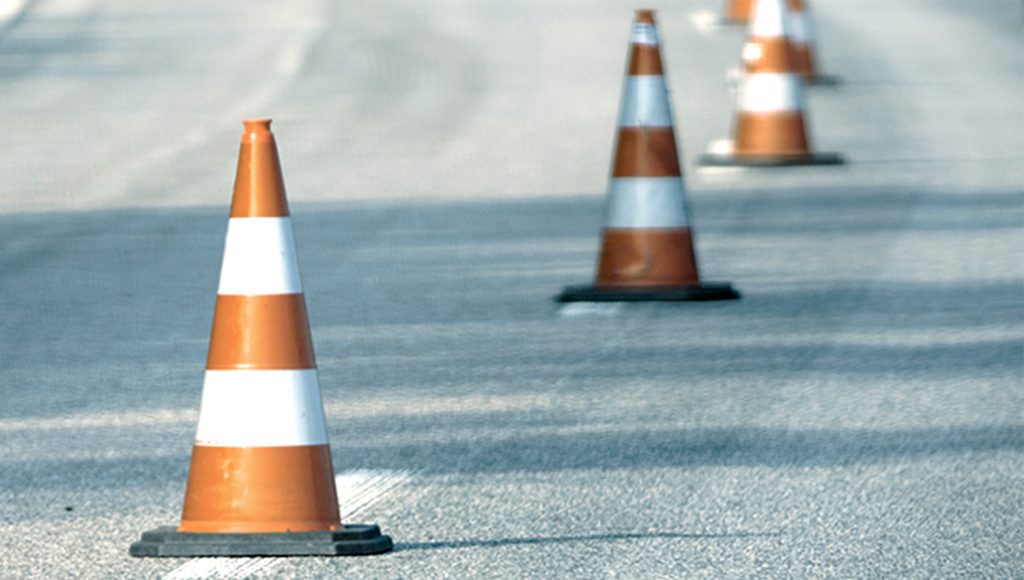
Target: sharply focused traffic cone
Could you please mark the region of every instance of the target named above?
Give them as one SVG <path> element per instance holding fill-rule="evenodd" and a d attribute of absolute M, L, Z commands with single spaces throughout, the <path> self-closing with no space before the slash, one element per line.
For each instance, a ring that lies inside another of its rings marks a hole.
<path fill-rule="evenodd" d="M 755 0 L 725 0 L 725 7 L 723 12 L 722 21 L 727 24 L 745 24 L 749 22 L 753 12 Z"/>
<path fill-rule="evenodd" d="M 727 283 L 702 283 L 699 277 L 692 236 L 685 209 L 684 189 L 653 11 L 638 10 L 632 28 L 629 64 L 621 103 L 617 144 L 606 202 L 603 241 L 594 285 L 566 287 L 555 299 L 560 302 L 595 301 L 711 300 L 739 298 L 738 293 Z"/>
<path fill-rule="evenodd" d="M 201 409 L 180 525 L 148 530 L 129 550 L 135 556 L 361 555 L 389 551 L 393 542 L 374 525 L 342 525 L 310 331 L 297 262 L 289 213 L 275 142 L 268 118 L 245 121 L 207 361 Z"/>
<path fill-rule="evenodd" d="M 805 120 L 804 84 L 801 76 L 794 70 L 792 48 L 788 34 L 788 13 L 784 0 L 758 0 L 743 54 L 745 69 L 738 96 L 738 107 L 734 128 L 734 138 L 727 150 L 709 152 L 698 159 L 700 165 L 727 166 L 831 165 L 842 163 L 842 158 L 834 153 L 815 153 L 811 151 Z"/>
<path fill-rule="evenodd" d="M 818 69 L 815 44 L 816 38 L 813 23 L 807 3 L 803 0 L 788 0 L 788 6 L 790 14 L 790 30 L 794 62 L 794 70 L 803 76 L 805 83 L 816 85 L 836 85 L 839 81 L 837 77 L 821 73 Z"/>

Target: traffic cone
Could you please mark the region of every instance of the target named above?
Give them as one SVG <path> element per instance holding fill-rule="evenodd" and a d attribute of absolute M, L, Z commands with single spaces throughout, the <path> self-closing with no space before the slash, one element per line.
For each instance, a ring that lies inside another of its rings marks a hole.
<path fill-rule="evenodd" d="M 839 83 L 839 79 L 835 76 L 823 74 L 818 70 L 815 47 L 816 38 L 813 23 L 807 3 L 802 0 L 788 0 L 788 6 L 790 13 L 790 29 L 794 61 L 794 69 L 802 75 L 806 84 L 815 85 L 835 85 Z"/>
<path fill-rule="evenodd" d="M 632 28 L 629 62 L 620 109 L 618 137 L 605 208 L 603 239 L 594 285 L 566 287 L 555 299 L 560 302 L 593 301 L 712 300 L 739 298 L 738 293 L 727 283 L 702 283 L 699 277 L 692 236 L 685 209 L 685 192 L 676 144 L 667 87 L 664 79 L 653 10 L 638 10 Z"/>
<path fill-rule="evenodd" d="M 723 24 L 747 24 L 752 16 L 755 0 L 726 0 L 725 8 L 723 14 L 722 20 Z"/>
<path fill-rule="evenodd" d="M 708 152 L 698 160 L 699 164 L 709 166 L 772 166 L 795 165 L 830 165 L 842 163 L 842 158 L 834 153 L 815 153 L 811 151 L 805 120 L 804 84 L 802 78 L 793 67 L 792 47 L 788 35 L 789 17 L 784 0 L 758 0 L 743 54 L 745 69 L 738 96 L 738 108 L 734 128 L 734 139 L 728 150 Z"/>
<path fill-rule="evenodd" d="M 132 556 L 364 555 L 389 551 L 393 542 L 374 525 L 342 525 L 312 343 L 280 165 L 269 119 L 245 120 L 208 355 L 199 420 L 180 525 L 149 530 L 129 549 Z"/>

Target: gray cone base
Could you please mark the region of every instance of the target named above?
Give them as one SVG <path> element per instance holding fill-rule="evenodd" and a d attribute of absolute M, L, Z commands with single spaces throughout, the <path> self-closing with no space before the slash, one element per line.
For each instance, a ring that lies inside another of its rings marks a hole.
<path fill-rule="evenodd" d="M 558 303 L 577 302 L 627 302 L 650 301 L 709 301 L 738 299 L 741 295 L 728 283 L 705 282 L 695 286 L 673 287 L 627 288 L 600 288 L 590 285 L 565 287 L 561 293 L 553 299 Z"/>
<path fill-rule="evenodd" d="M 394 547 L 391 538 L 381 534 L 379 526 L 370 524 L 349 524 L 336 531 L 283 532 L 277 533 L 206 533 L 178 532 L 175 526 L 165 526 L 144 532 L 140 541 L 133 543 L 129 549 L 130 556 L 143 557 L 268 556 L 352 556 L 378 554 L 389 551 Z"/>
<path fill-rule="evenodd" d="M 704 153 L 698 160 L 698 165 L 713 167 L 780 167 L 810 165 L 840 165 L 845 163 L 843 157 L 836 153 L 813 153 L 806 155 L 740 155 L 721 153 Z"/>

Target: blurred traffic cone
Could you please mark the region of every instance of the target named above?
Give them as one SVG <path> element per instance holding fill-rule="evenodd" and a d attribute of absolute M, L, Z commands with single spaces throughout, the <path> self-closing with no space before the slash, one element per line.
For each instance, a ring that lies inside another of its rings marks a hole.
<path fill-rule="evenodd" d="M 606 203 L 602 246 L 595 282 L 592 286 L 569 286 L 555 299 L 560 302 L 595 301 L 704 300 L 732 299 L 740 297 L 729 284 L 702 283 L 699 277 L 692 236 L 685 209 L 684 189 L 653 11 L 638 9 L 632 28 L 629 66 L 620 107 L 618 139 Z"/>
<path fill-rule="evenodd" d="M 822 74 L 818 69 L 815 48 L 816 35 L 808 6 L 804 0 L 788 0 L 788 6 L 790 13 L 790 32 L 792 44 L 794 63 L 794 70 L 803 76 L 805 83 L 816 85 L 834 85 L 839 83 L 838 77 Z"/>
<path fill-rule="evenodd" d="M 129 549 L 132 556 L 362 555 L 389 551 L 393 543 L 374 525 L 342 525 L 310 331 L 279 160 L 269 118 L 245 121 L 209 348 L 200 415 L 180 526 L 165 526 L 147 532 Z"/>
<path fill-rule="evenodd" d="M 722 21 L 726 24 L 744 24 L 748 23 L 753 13 L 755 0 L 726 0 Z"/>
<path fill-rule="evenodd" d="M 734 141 L 725 151 L 710 151 L 698 160 L 700 165 L 721 166 L 743 165 L 750 166 L 810 165 L 842 164 L 841 156 L 833 153 L 815 153 L 811 151 L 805 123 L 805 107 L 802 77 L 794 70 L 792 48 L 788 34 L 789 17 L 784 0 L 758 0 L 743 54 L 745 69 L 738 96 L 738 109 L 734 129 Z"/>

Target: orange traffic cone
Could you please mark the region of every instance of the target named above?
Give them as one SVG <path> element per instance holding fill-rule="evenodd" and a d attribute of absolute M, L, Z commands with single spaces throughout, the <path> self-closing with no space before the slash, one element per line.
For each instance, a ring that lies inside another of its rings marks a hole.
<path fill-rule="evenodd" d="M 734 139 L 728 150 L 708 152 L 699 159 L 699 165 L 732 166 L 829 165 L 842 163 L 842 157 L 833 153 L 812 153 L 806 127 L 802 77 L 794 70 L 792 48 L 788 34 L 788 13 L 784 0 L 758 0 L 743 54 L 745 74 L 741 82 L 738 98 L 738 110 L 734 127 Z"/>
<path fill-rule="evenodd" d="M 209 348 L 200 415 L 180 526 L 161 527 L 147 532 L 129 549 L 132 556 L 359 555 L 389 551 L 393 542 L 374 525 L 342 525 L 310 331 L 279 160 L 269 118 L 245 121 Z"/>
<path fill-rule="evenodd" d="M 725 24 L 747 24 L 752 16 L 754 4 L 757 0 L 726 0 L 722 21 Z"/>
<path fill-rule="evenodd" d="M 788 7 L 790 11 L 790 30 L 794 61 L 794 69 L 803 76 L 805 83 L 815 85 L 835 85 L 839 83 L 839 78 L 821 73 L 818 69 L 815 46 L 815 32 L 809 9 L 803 0 L 788 0 Z"/>
<path fill-rule="evenodd" d="M 606 204 L 602 246 L 594 285 L 568 287 L 555 299 L 560 302 L 591 301 L 708 300 L 731 299 L 740 297 L 728 283 L 702 283 L 699 277 L 691 230 L 686 215 L 684 189 L 653 11 L 638 10 L 633 24 L 629 62 L 620 111 L 618 137 Z"/>

